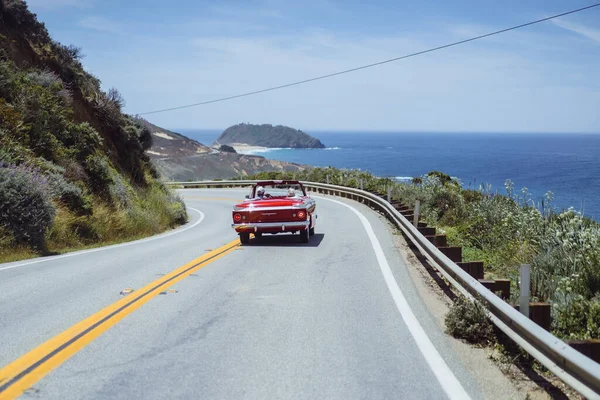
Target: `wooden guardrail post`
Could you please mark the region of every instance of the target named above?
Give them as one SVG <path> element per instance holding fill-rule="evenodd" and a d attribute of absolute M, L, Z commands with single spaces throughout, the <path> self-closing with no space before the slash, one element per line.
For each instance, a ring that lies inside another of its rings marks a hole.
<path fill-rule="evenodd" d="M 448 247 L 447 236 L 445 235 L 437 235 L 436 233 L 436 247 Z"/>
<path fill-rule="evenodd" d="M 567 340 L 566 343 L 573 348 L 583 354 L 595 361 L 600 363 L 600 339 L 589 339 L 585 340 Z"/>
<path fill-rule="evenodd" d="M 474 261 L 472 262 L 459 262 L 456 264 L 460 267 L 471 276 L 476 279 L 484 279 L 484 266 L 482 261 Z"/>
<path fill-rule="evenodd" d="M 420 233 L 424 236 L 435 236 L 436 234 L 436 228 L 434 227 L 419 227 L 418 229 Z"/>
<path fill-rule="evenodd" d="M 387 202 L 390 203 L 391 203 L 391 186 L 388 186 L 387 189 Z"/>
<path fill-rule="evenodd" d="M 438 249 L 452 261 L 455 262 L 461 262 L 462 260 L 462 247 L 438 247 Z M 436 239 L 437 241 L 437 237 L 436 235 Z"/>
<path fill-rule="evenodd" d="M 551 326 L 551 306 L 549 303 L 541 302 L 535 303 L 529 303 L 530 315 L 530 319 L 539 325 L 546 330 L 549 331 Z"/>
<path fill-rule="evenodd" d="M 414 211 L 413 224 L 416 227 L 418 227 L 419 216 L 420 202 L 419 200 L 416 200 Z"/>

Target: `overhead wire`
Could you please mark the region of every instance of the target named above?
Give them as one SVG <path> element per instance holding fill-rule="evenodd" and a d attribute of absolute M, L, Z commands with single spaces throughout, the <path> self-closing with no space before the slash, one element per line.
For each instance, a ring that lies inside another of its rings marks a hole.
<path fill-rule="evenodd" d="M 572 10 L 533 21 L 477 36 L 436 47 L 381 61 L 324 75 L 258 90 L 196 103 L 179 106 L 140 113 L 137 115 L 148 115 L 172 111 L 216 103 L 259 94 L 291 87 L 350 73 L 406 59 L 448 48 L 475 41 L 504 33 L 544 22 L 561 17 L 577 13 L 600 6 L 600 2 L 588 6 Z"/>

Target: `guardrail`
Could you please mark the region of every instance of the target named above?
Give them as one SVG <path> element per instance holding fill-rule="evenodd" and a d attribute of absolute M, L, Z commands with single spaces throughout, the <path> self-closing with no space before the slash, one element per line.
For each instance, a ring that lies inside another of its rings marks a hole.
<path fill-rule="evenodd" d="M 302 182 L 307 189 L 315 192 L 348 198 L 366 203 L 384 212 L 413 243 L 419 250 L 457 290 L 467 297 L 484 302 L 489 311 L 492 322 L 510 338 L 559 378 L 588 399 L 600 399 L 600 365 L 571 347 L 523 315 L 482 285 L 479 281 L 467 273 L 445 255 L 433 244 L 419 232 L 417 228 L 386 200 L 364 190 L 334 185 L 311 182 Z M 168 184 L 186 187 L 249 187 L 257 181 L 241 180 L 239 181 L 219 181 L 173 182 Z"/>

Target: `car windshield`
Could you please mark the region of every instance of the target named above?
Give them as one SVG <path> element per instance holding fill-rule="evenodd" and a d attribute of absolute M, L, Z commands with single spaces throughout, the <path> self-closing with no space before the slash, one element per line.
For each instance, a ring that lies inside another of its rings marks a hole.
<path fill-rule="evenodd" d="M 290 197 L 290 189 L 293 189 L 294 193 L 293 193 L 295 197 L 299 197 L 304 195 L 301 186 L 298 184 L 278 184 L 276 185 L 268 185 L 264 186 L 265 193 L 274 197 Z"/>

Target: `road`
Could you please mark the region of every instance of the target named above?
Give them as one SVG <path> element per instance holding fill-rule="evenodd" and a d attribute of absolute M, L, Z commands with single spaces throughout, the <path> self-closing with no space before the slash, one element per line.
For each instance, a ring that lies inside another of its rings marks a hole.
<path fill-rule="evenodd" d="M 272 236 L 242 248 L 233 243 L 237 238 L 230 226 L 231 206 L 247 192 L 233 189 L 202 189 L 182 191 L 189 209 L 190 224 L 166 234 L 136 242 L 56 257 L 0 265 L 0 366 L 0 399 L 25 390 L 21 398 L 68 399 L 192 398 L 205 399 L 287 399 L 482 398 L 480 388 L 426 309 L 415 289 L 402 257 L 394 246 L 394 234 L 375 212 L 356 202 L 323 196 L 317 197 L 318 217 L 316 234 L 307 245 L 299 244 L 295 236 Z"/>

